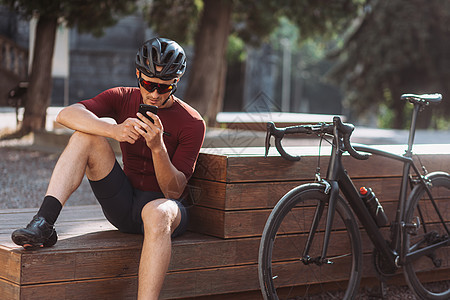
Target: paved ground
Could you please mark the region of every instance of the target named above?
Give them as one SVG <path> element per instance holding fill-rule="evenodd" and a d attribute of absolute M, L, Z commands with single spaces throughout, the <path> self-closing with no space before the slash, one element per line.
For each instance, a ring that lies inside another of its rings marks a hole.
<path fill-rule="evenodd" d="M 34 142 L 32 135 L 19 140 L 12 140 L 0 141 L 0 209 L 39 207 L 45 194 L 50 177 L 53 169 L 59 156 L 60 151 L 30 151 Z M 84 179 L 79 188 L 72 196 L 67 203 L 67 205 L 78 205 L 95 204 L 97 203 L 91 191 L 88 181 Z M 10 108 L 0 108 L 0 135 L 5 132 L 13 132 L 16 128 L 16 118 L 14 109 Z M 61 108 L 49 108 L 46 129 L 53 130 L 53 122 L 57 113 Z"/>
<path fill-rule="evenodd" d="M 55 154 L 44 152 L 20 150 L 0 146 L 0 209 L 25 208 L 39 207 L 45 194 L 51 174 L 59 154 Z M 68 201 L 67 205 L 77 205 L 96 204 L 96 201 L 91 191 L 89 184 L 85 179 L 77 190 Z"/>

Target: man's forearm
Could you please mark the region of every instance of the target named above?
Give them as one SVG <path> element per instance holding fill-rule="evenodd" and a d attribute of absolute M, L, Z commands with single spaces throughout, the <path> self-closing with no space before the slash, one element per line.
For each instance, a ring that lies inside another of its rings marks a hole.
<path fill-rule="evenodd" d="M 74 104 L 63 109 L 58 115 L 56 119 L 57 122 L 69 128 L 74 130 L 97 135 L 113 138 L 113 134 L 112 127 L 115 125 L 99 118 L 94 114 L 88 110 L 81 104 Z"/>
<path fill-rule="evenodd" d="M 187 181 L 185 175 L 181 172 L 177 170 L 170 160 L 168 155 L 166 151 L 163 150 L 159 151 L 152 151 L 153 161 L 154 168 L 158 183 L 162 191 L 166 198 L 174 199 L 178 199 L 182 194 L 185 188 Z"/>

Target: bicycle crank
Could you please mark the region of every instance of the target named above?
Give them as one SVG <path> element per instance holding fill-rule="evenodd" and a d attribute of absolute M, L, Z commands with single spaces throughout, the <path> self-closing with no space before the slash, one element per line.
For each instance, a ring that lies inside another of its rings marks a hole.
<path fill-rule="evenodd" d="M 381 281 L 385 281 L 389 278 L 396 274 L 397 268 L 393 267 L 392 266 L 382 254 L 376 249 L 374 249 L 372 255 L 372 261 L 374 265 L 376 272 L 375 271 L 377 278 Z"/>

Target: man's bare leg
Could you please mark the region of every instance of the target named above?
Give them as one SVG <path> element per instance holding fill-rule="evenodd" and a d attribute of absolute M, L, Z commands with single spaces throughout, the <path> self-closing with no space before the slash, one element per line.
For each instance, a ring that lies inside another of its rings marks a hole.
<path fill-rule="evenodd" d="M 158 199 L 150 202 L 145 206 L 142 212 L 142 216 L 144 224 L 144 239 L 139 269 L 139 276 L 138 299 L 143 300 L 158 299 L 170 261 L 171 255 L 171 234 L 180 223 L 181 219 L 181 214 L 177 205 L 174 201 L 165 199 Z"/>
<path fill-rule="evenodd" d="M 107 176 L 114 166 L 115 160 L 115 155 L 106 138 L 79 132 L 75 132 L 72 136 L 67 146 L 59 158 L 55 167 L 47 190 L 46 195 L 50 195 L 57 198 L 63 206 L 72 193 L 78 188 L 82 181 L 84 174 L 91 180 L 100 180 Z"/>
<path fill-rule="evenodd" d="M 72 193 L 77 189 L 80 184 L 85 173 L 91 180 L 99 180 L 105 177 L 112 169 L 115 162 L 115 156 L 109 144 L 105 138 L 79 132 L 75 132 L 72 136 L 66 148 L 58 160 L 52 175 L 46 195 L 42 204 L 39 210 L 28 225 L 24 228 L 18 229 L 13 232 L 11 236 L 12 240 L 18 245 L 20 245 L 27 249 L 38 247 L 49 247 L 54 245 L 57 241 L 57 236 L 54 225 L 64 204 Z"/>

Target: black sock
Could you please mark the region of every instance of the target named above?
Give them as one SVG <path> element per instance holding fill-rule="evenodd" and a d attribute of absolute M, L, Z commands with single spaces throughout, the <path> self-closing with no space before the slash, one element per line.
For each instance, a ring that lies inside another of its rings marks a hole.
<path fill-rule="evenodd" d="M 58 199 L 52 196 L 45 196 L 44 200 L 37 214 L 39 216 L 40 216 L 44 217 L 46 221 L 52 225 L 55 223 L 59 215 L 62 208 L 62 206 Z"/>

